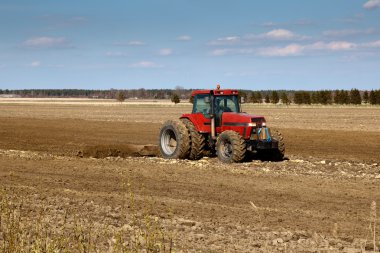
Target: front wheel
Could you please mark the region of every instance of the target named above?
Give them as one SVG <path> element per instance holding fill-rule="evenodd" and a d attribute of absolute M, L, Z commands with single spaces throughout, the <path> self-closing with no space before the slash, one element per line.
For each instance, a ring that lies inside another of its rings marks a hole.
<path fill-rule="evenodd" d="M 218 136 L 218 139 L 216 145 L 218 159 L 226 163 L 231 163 L 235 162 L 238 163 L 243 161 L 245 157 L 247 149 L 246 148 L 246 142 L 237 132 L 229 130 L 222 133 Z"/>

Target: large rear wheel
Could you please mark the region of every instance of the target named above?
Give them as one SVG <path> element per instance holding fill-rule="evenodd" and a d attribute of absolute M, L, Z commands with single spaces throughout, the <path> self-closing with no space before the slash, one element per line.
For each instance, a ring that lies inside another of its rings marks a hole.
<path fill-rule="evenodd" d="M 189 131 L 190 135 L 191 145 L 189 157 L 189 159 L 193 160 L 197 160 L 202 158 L 203 156 L 203 152 L 205 148 L 206 140 L 205 141 L 205 136 L 198 132 L 194 125 L 189 119 L 185 118 L 181 119 L 181 120 L 186 126 Z"/>
<path fill-rule="evenodd" d="M 180 121 L 170 121 L 165 122 L 160 131 L 159 138 L 159 146 L 160 152 L 163 158 L 170 159 L 184 159 L 188 158 L 190 151 L 190 135 L 188 130 L 184 124 Z"/>
<path fill-rule="evenodd" d="M 244 160 L 246 153 L 247 149 L 246 148 L 246 142 L 237 132 L 229 130 L 220 134 L 217 141 L 216 146 L 218 158 L 223 162 L 229 163 L 238 162 L 236 163 L 241 162 Z"/>

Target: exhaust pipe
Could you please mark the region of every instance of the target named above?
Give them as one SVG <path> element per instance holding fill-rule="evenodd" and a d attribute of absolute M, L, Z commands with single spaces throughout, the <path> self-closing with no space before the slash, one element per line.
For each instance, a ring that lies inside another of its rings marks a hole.
<path fill-rule="evenodd" d="M 216 117 L 215 113 L 214 102 L 214 98 L 213 91 L 211 91 L 211 139 L 214 140 L 216 139 L 216 134 L 215 119 L 215 115 Z"/>
<path fill-rule="evenodd" d="M 211 137 L 214 141 L 216 139 L 215 128 L 215 116 L 212 116 L 211 121 Z"/>

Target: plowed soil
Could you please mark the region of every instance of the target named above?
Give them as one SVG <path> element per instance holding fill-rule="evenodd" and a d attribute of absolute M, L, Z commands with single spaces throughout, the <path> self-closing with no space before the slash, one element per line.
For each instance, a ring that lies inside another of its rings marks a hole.
<path fill-rule="evenodd" d="M 341 126 L 342 121 L 357 122 L 356 115 L 342 114 L 341 110 L 350 111 L 346 108 L 312 108 L 314 115 L 336 114 L 347 117 L 335 123 L 337 127 L 316 127 L 321 122 L 317 117 L 311 118 L 307 108 L 260 108 L 268 113 L 274 124 L 285 136 L 288 160 L 276 163 L 255 161 L 240 164 L 224 165 L 215 158 L 206 158 L 199 161 L 170 161 L 155 157 L 139 157 L 138 150 L 139 145 L 156 144 L 163 113 L 167 114 L 169 119 L 178 117 L 178 112 L 188 110 L 190 106 L 154 108 L 134 105 L 122 107 L 136 113 L 120 119 L 120 108 L 116 107 L 117 114 L 111 115 L 109 106 L 96 105 L 49 105 L 10 103 L 0 106 L 0 185 L 13 188 L 14 192 L 34 203 L 44 202 L 53 209 L 70 198 L 70 205 L 79 213 L 85 212 L 90 220 L 108 224 L 109 220 L 105 219 L 103 206 L 115 210 L 121 205 L 124 188 L 122 175 L 126 174 L 133 184 L 138 206 L 143 209 L 147 198 L 154 207 L 154 214 L 161 218 L 168 230 L 174 231 L 176 248 L 186 251 L 271 252 L 288 250 L 292 251 L 315 252 L 319 249 L 344 250 L 365 248 L 368 235 L 370 205 L 373 200 L 380 204 L 380 132 L 376 124 L 380 116 L 380 108 L 367 108 L 363 111 L 371 114 L 368 124 L 377 127 L 347 128 Z M 282 125 L 274 118 L 287 112 L 295 115 L 300 124 Z M 84 212 L 80 205 L 85 202 L 98 207 Z M 142 120 L 138 117 L 145 111 L 151 116 Z M 95 115 L 108 115 L 104 120 Z M 192 225 L 183 220 L 190 220 Z M 113 223 L 122 222 L 115 219 Z"/>

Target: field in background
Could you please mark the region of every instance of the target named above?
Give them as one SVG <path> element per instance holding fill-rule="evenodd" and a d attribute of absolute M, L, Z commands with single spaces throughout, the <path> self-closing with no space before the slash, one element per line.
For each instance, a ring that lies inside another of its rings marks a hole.
<path fill-rule="evenodd" d="M 128 100 L 122 103 L 111 100 L 81 99 L 26 99 L 22 98 L 16 99 L 6 99 L 4 98 L 0 100 L 0 105 L 2 109 L 1 116 L 14 117 L 43 118 L 51 119 L 58 118 L 83 119 L 87 120 L 104 121 L 140 122 L 161 123 L 169 119 L 177 119 L 181 114 L 191 112 L 192 104 L 185 102 L 176 105 L 168 100 Z M 371 131 L 380 131 L 380 106 L 344 106 L 340 105 L 318 106 L 313 105 L 311 106 L 260 104 L 251 104 L 247 103 L 242 105 L 242 110 L 245 112 L 258 115 L 264 115 L 269 125 L 279 128 L 286 128 L 328 130 Z"/>
<path fill-rule="evenodd" d="M 183 103 L 175 105 L 167 101 L 129 101 L 122 103 L 111 101 L 80 99 L 0 99 L 0 184 L 8 189 L 17 198 L 23 199 L 25 220 L 32 219 L 40 209 L 46 210 L 48 218 L 60 224 L 63 219 L 62 210 L 66 210 L 86 223 L 94 225 L 95 231 L 106 231 L 110 234 L 101 234 L 99 240 L 108 247 L 110 238 L 120 230 L 128 236 L 126 241 L 137 242 L 132 232 L 137 228 L 133 221 L 134 212 L 128 208 L 120 208 L 125 204 L 126 184 L 132 184 L 138 218 L 144 219 L 146 212 L 153 220 L 157 219 L 167 235 L 172 235 L 175 249 L 191 249 L 200 251 L 281 252 L 286 248 L 288 252 L 370 248 L 370 206 L 372 201 L 380 202 L 380 159 L 378 153 L 380 149 L 380 107 L 364 106 L 292 106 L 243 104 L 244 111 L 265 116 L 269 125 L 282 130 L 286 139 L 288 160 L 277 163 L 254 161 L 241 164 L 225 165 L 214 158 L 197 161 L 168 161 L 160 158 L 128 157 L 128 144 L 156 144 L 159 127 L 166 119 L 177 119 L 182 113 L 191 112 L 191 104 Z M 110 149 L 122 150 L 123 157 L 91 158 L 79 158 L 78 152 L 89 149 L 107 154 Z M 69 225 L 76 223 L 72 218 Z"/>

